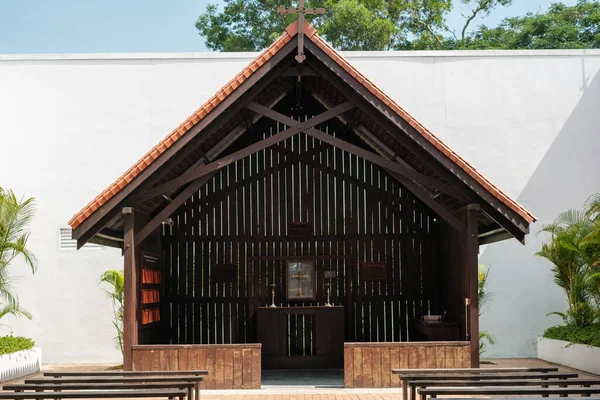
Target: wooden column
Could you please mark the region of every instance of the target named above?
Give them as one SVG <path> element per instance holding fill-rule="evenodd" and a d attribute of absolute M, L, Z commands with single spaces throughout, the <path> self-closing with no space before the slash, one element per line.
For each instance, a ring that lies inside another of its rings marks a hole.
<path fill-rule="evenodd" d="M 480 363 L 479 354 L 479 315 L 478 292 L 478 257 L 479 247 L 478 238 L 477 215 L 480 208 L 479 204 L 470 204 L 467 208 L 466 212 L 467 232 L 468 230 L 466 249 L 466 266 L 465 270 L 468 277 L 469 309 L 469 335 L 471 343 L 471 368 L 478 368 Z"/>
<path fill-rule="evenodd" d="M 132 370 L 132 347 L 138 344 L 138 312 L 137 308 L 138 304 L 137 265 L 137 258 L 135 243 L 135 218 L 134 209 L 130 207 L 125 207 L 122 211 L 124 215 L 124 319 L 124 324 L 123 328 L 124 342 L 123 369 L 127 371 Z"/>

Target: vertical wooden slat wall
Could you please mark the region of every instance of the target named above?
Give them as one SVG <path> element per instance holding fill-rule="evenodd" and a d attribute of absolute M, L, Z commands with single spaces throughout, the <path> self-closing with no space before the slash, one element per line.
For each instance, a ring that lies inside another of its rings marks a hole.
<path fill-rule="evenodd" d="M 307 136 L 299 134 L 268 149 L 263 150 L 224 168 L 172 215 L 174 227 L 165 226 L 163 251 L 165 318 L 163 343 L 184 344 L 217 344 L 250 343 L 255 341 L 255 309 L 271 303 L 271 283 L 276 285 L 275 303 L 286 306 L 284 269 L 287 258 L 302 257 L 317 261 L 317 301 L 292 304 L 297 305 L 322 305 L 326 302 L 324 271 L 336 271 L 338 277 L 332 281 L 332 303 L 346 307 L 346 341 L 371 342 L 396 342 L 410 340 L 409 331 L 414 319 L 429 313 L 440 313 L 436 291 L 437 238 L 436 216 L 384 170 L 358 157 Z M 312 355 L 314 347 L 311 316 L 292 316 L 289 325 L 290 355 Z M 284 130 L 286 126 L 263 118 L 226 150 L 232 152 Z M 324 111 L 313 99 L 311 108 L 298 109 L 292 99 L 283 101 L 276 107 L 279 111 L 301 121 Z M 335 120 L 317 127 L 327 133 L 367 149 L 367 145 L 350 130 Z M 365 281 L 361 275 L 360 262 L 384 262 L 388 267 L 388 279 L 384 281 Z M 293 221 L 312 223 L 312 235 L 305 239 L 288 237 L 288 225 Z M 225 280 L 215 279 L 215 272 L 227 265 L 234 265 L 235 271 Z"/>
<path fill-rule="evenodd" d="M 133 371 L 176 370 L 209 370 L 210 374 L 204 378 L 201 387 L 205 389 L 258 389 L 261 385 L 261 344 L 256 344 L 232 345 L 142 345 L 133 347 Z"/>
<path fill-rule="evenodd" d="M 409 343 L 344 343 L 344 387 L 352 388 L 400 387 L 399 377 L 390 373 L 393 368 L 470 368 L 470 342 L 411 342 Z"/>

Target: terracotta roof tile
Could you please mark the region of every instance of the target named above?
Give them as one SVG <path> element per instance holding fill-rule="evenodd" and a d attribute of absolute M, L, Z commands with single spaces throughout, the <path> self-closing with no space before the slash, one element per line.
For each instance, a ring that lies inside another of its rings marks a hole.
<path fill-rule="evenodd" d="M 254 72 L 282 48 L 295 34 L 291 34 L 286 30 L 273 44 L 251 62 L 246 68 L 233 78 L 224 86 L 210 99 L 160 142 L 147 153 L 118 179 L 81 210 L 73 216 L 68 224 L 74 229 L 76 228 L 95 211 L 104 204 L 130 182 L 177 140 L 202 119 L 224 99 L 230 94 Z"/>
<path fill-rule="evenodd" d="M 281 49 L 298 31 L 297 21 L 286 28 L 284 34 L 277 39 L 273 44 L 259 55 L 243 70 L 233 78 L 210 99 L 160 142 L 119 178 L 73 217 L 68 223 L 74 229 L 124 187 L 190 129 L 207 115 L 222 101 L 242 84 L 247 78 Z M 315 28 L 305 21 L 304 31 L 305 36 L 309 38 L 336 62 L 389 107 L 404 119 L 431 143 L 450 158 L 455 161 L 458 166 L 489 190 L 493 195 L 529 222 L 535 221 L 535 217 L 495 186 L 475 169 L 443 143 L 355 68 L 317 34 Z"/>

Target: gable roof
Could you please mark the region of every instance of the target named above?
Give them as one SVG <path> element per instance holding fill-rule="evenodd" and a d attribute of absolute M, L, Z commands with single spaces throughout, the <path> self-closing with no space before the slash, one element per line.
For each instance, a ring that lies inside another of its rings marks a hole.
<path fill-rule="evenodd" d="M 297 21 L 287 27 L 283 34 L 268 48 L 252 61 L 249 65 L 226 84 L 212 97 L 181 124 L 155 146 L 111 185 L 73 216 L 68 223 L 74 230 L 90 216 L 124 188 L 162 154 L 230 95 L 256 71 L 267 62 L 295 37 L 298 31 L 298 25 Z M 342 68 L 412 127 L 424 138 L 453 162 L 458 167 L 481 185 L 498 200 L 528 223 L 532 223 L 536 220 L 533 215 L 500 189 L 440 140 L 354 67 L 317 34 L 313 26 L 305 21 L 304 31 L 305 37 L 317 46 L 333 60 L 338 66 Z"/>

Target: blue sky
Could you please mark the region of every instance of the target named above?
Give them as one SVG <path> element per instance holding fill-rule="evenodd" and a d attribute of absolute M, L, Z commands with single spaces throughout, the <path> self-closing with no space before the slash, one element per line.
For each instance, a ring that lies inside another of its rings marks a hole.
<path fill-rule="evenodd" d="M 204 9 L 209 0 L 0 0 L 0 54 L 53 53 L 168 52 L 196 52 L 207 51 L 203 39 L 198 35 L 194 25 L 197 17 Z M 507 8 L 500 8 L 492 15 L 485 19 L 486 24 L 493 25 L 505 17 L 523 14 L 528 11 L 535 12 L 539 9 L 546 10 L 551 0 L 513 0 L 513 5 Z M 449 24 L 458 30 L 463 19 L 460 15 L 466 11 L 459 0 L 455 0 L 456 6 L 449 18 Z M 574 5 L 577 0 L 562 0 L 564 4 Z M 480 24 L 482 19 L 473 21 L 474 25 Z"/>

